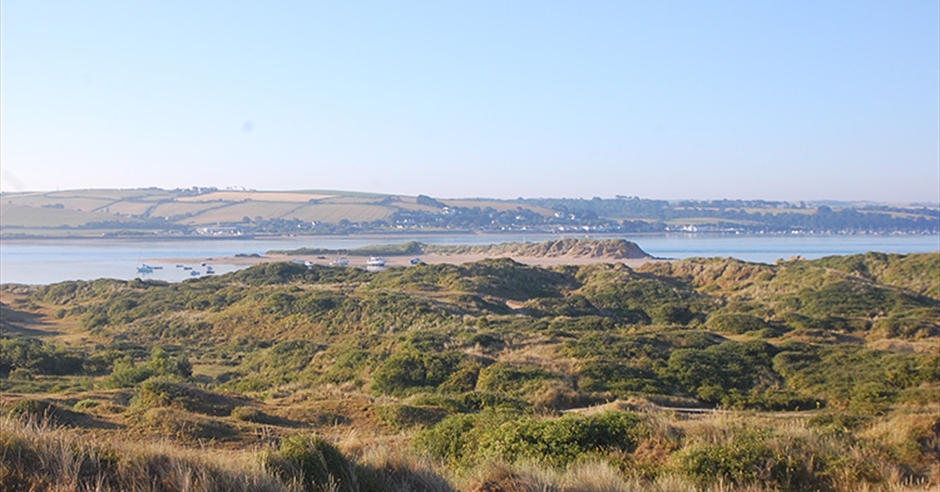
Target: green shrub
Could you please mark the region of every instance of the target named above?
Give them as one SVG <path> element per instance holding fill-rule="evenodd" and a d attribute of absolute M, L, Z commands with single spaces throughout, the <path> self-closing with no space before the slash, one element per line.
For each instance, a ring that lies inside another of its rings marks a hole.
<path fill-rule="evenodd" d="M 128 355 L 113 362 L 112 372 L 106 385 L 113 388 L 132 387 L 150 378 L 157 376 L 166 376 L 184 378 L 190 377 L 192 373 L 192 366 L 186 357 L 172 358 L 161 348 L 157 347 L 153 349 L 150 360 L 144 365 L 137 366 L 132 357 Z"/>
<path fill-rule="evenodd" d="M 159 437 L 168 437 L 182 441 L 224 441 L 238 437 L 238 431 L 229 424 L 214 418 L 190 413 L 184 410 L 170 407 L 157 407 L 131 413 L 128 419 L 138 429 Z"/>
<path fill-rule="evenodd" d="M 83 360 L 81 356 L 61 348 L 57 348 L 50 344 L 36 338 L 0 338 L 0 376 L 5 376 L 16 370 L 21 369 L 20 374 L 26 374 L 22 371 L 28 371 L 33 374 L 60 375 L 80 374 L 83 369 Z"/>
<path fill-rule="evenodd" d="M 532 366 L 516 366 L 504 363 L 496 363 L 480 371 L 477 383 L 477 389 L 486 392 L 498 392 L 521 397 L 532 390 L 541 385 L 541 381 L 560 379 L 559 375 L 548 372 L 538 367 Z"/>
<path fill-rule="evenodd" d="M 61 407 L 57 404 L 45 400 L 31 399 L 22 399 L 15 402 L 7 407 L 5 413 L 11 417 L 43 423 L 51 425 L 71 425 L 82 415 Z"/>
<path fill-rule="evenodd" d="M 720 314 L 714 314 L 707 319 L 706 326 L 708 329 L 724 333 L 739 334 L 767 329 L 771 326 L 762 319 L 752 315 L 736 313 L 722 313 Z"/>
<path fill-rule="evenodd" d="M 487 451 L 509 462 L 532 460 L 554 466 L 564 466 L 574 462 L 611 453 L 629 453 L 635 449 L 640 432 L 639 419 L 633 413 L 619 412 L 607 412 L 602 414 L 583 417 L 571 415 L 553 419 L 544 419 L 528 417 L 507 422 L 487 434 L 481 445 Z"/>
<path fill-rule="evenodd" d="M 399 395 L 435 389 L 448 378 L 458 365 L 463 356 L 454 352 L 440 353 L 422 353 L 412 350 L 405 350 L 396 353 L 384 361 L 382 365 L 373 373 L 373 390 L 380 393 Z"/>
<path fill-rule="evenodd" d="M 322 381 L 330 383 L 343 383 L 347 381 L 356 381 L 359 374 L 369 361 L 370 354 L 366 350 L 356 347 L 346 347 L 336 349 L 335 358 L 327 370 L 321 377 Z"/>
<path fill-rule="evenodd" d="M 727 483 L 739 485 L 760 485 L 769 486 L 777 490 L 794 491 L 829 489 L 831 485 L 825 478 L 814 474 L 814 467 L 824 467 L 821 457 L 809 458 L 801 453 L 790 453 L 787 448 L 771 441 L 769 434 L 763 432 L 741 431 L 735 433 L 730 440 L 714 444 L 710 443 L 694 444 L 679 451 L 672 458 L 677 470 L 701 485 L 709 485 L 717 483 Z"/>
<path fill-rule="evenodd" d="M 100 405 L 100 402 L 95 400 L 89 399 L 84 399 L 77 402 L 73 405 L 73 409 L 77 411 L 81 411 L 97 407 Z"/>
<path fill-rule="evenodd" d="M 514 412 L 490 411 L 472 415 L 459 415 L 448 417 L 432 428 L 419 433 L 415 440 L 415 447 L 455 466 L 468 467 L 482 459 L 498 458 L 508 462 L 535 461 L 553 466 L 562 466 L 594 457 L 633 452 L 642 431 L 639 418 L 635 414 L 624 412 L 610 412 L 589 416 L 568 415 L 558 418 L 541 418 L 522 416 Z"/>
<path fill-rule="evenodd" d="M 447 411 L 443 408 L 437 406 L 393 404 L 391 405 L 380 406 L 376 409 L 383 422 L 392 427 L 399 429 L 403 429 L 418 426 L 429 427 L 439 422 L 447 416 Z"/>
<path fill-rule="evenodd" d="M 332 445 L 319 436 L 294 434 L 283 439 L 277 451 L 266 453 L 262 459 L 264 467 L 283 481 L 289 483 L 301 483 L 306 491 L 356 492 L 358 488 L 354 466 Z"/>
<path fill-rule="evenodd" d="M 415 437 L 414 446 L 419 450 L 427 453 L 436 458 L 445 460 L 452 466 L 460 466 L 472 461 L 477 453 L 481 452 L 479 443 L 482 432 L 482 424 L 484 420 L 500 423 L 504 420 L 501 414 L 497 414 L 491 411 L 485 416 L 468 414 L 451 416 L 446 418 L 432 428 L 424 430 Z"/>
<path fill-rule="evenodd" d="M 595 392 L 610 392 L 619 398 L 625 398 L 632 394 L 638 393 L 657 394 L 668 393 L 670 389 L 667 382 L 662 380 L 652 369 L 633 367 L 625 363 L 604 359 L 596 359 L 583 363 L 579 373 L 579 388 L 584 391 Z"/>
<path fill-rule="evenodd" d="M 781 377 L 773 370 L 773 358 L 779 349 L 763 341 L 752 341 L 744 343 L 729 341 L 702 350 L 696 349 L 681 349 L 673 351 L 669 358 L 666 371 L 679 385 L 688 394 L 710 403 L 731 406 L 746 405 L 747 400 L 745 396 L 748 392 L 761 390 L 769 384 L 779 383 Z"/>
<path fill-rule="evenodd" d="M 821 429 L 828 432 L 843 434 L 855 431 L 871 421 L 872 417 L 842 412 L 837 413 L 825 413 L 814 416 L 806 422 L 809 426 Z"/>
<path fill-rule="evenodd" d="M 465 363 L 460 365 L 457 370 L 450 374 L 448 378 L 438 388 L 441 393 L 461 393 L 471 391 L 477 386 L 479 375 L 482 365 L 475 363 Z"/>
<path fill-rule="evenodd" d="M 256 408 L 249 406 L 237 406 L 232 410 L 230 415 L 234 418 L 241 421 L 262 424 L 273 424 L 277 423 L 278 419 L 267 414 Z"/>
<path fill-rule="evenodd" d="M 147 380 L 140 384 L 134 398 L 134 403 L 138 406 L 146 408 L 165 407 L 173 407 L 208 415 L 221 416 L 229 416 L 239 401 L 220 394 L 200 389 L 185 383 L 164 377 L 155 377 Z"/>

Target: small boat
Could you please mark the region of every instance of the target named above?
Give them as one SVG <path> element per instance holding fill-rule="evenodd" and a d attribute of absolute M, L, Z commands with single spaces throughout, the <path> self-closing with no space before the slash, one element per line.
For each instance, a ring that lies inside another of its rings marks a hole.
<path fill-rule="evenodd" d="M 193 268 L 189 266 L 183 266 L 183 269 L 186 270 L 192 270 Z"/>
<path fill-rule="evenodd" d="M 370 257 L 368 261 L 367 262 L 367 266 L 376 267 L 383 267 L 386 265 L 386 261 L 384 258 L 380 257 Z"/>
<path fill-rule="evenodd" d="M 199 276 L 200 274 L 200 272 L 196 270 L 192 270 L 190 273 L 191 276 Z"/>
<path fill-rule="evenodd" d="M 349 265 L 349 261 L 347 259 L 343 258 L 336 258 L 338 259 L 334 259 L 331 263 L 331 265 L 338 266 L 347 266 Z"/>
<path fill-rule="evenodd" d="M 213 274 L 215 273 L 213 267 L 211 266 L 207 266 L 206 270 L 206 274 Z"/>
<path fill-rule="evenodd" d="M 152 266 L 151 268 L 155 270 L 162 270 L 163 268 L 163 266 Z"/>
<path fill-rule="evenodd" d="M 184 265 L 180 264 L 176 264 L 175 267 L 178 268 L 184 268 Z"/>
<path fill-rule="evenodd" d="M 417 257 L 412 259 L 411 258 L 410 263 L 413 265 L 417 265 L 423 262 L 422 261 L 420 258 Z"/>
<path fill-rule="evenodd" d="M 141 266 L 137 267 L 137 272 L 142 274 L 146 274 L 153 273 L 154 268 L 146 264 L 142 264 Z"/>

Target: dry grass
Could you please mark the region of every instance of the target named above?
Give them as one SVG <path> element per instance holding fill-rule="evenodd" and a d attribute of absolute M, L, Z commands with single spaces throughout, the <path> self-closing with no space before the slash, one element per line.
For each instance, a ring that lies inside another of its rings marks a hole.
<path fill-rule="evenodd" d="M 3 490 L 18 491 L 44 490 L 61 492 L 134 490 L 139 491 L 292 491 L 291 487 L 277 481 L 262 469 L 254 453 L 181 448 L 166 442 L 148 444 L 118 440 L 101 440 L 87 436 L 80 436 L 71 431 L 51 428 L 32 422 L 23 422 L 7 418 L 0 418 L 0 480 Z"/>
<path fill-rule="evenodd" d="M 284 202 L 262 202 L 249 201 L 245 202 L 234 202 L 224 206 L 209 209 L 179 222 L 185 224 L 192 225 L 241 222 L 244 217 L 254 218 L 260 216 L 266 219 L 283 218 L 299 207 L 298 203 Z"/>
<path fill-rule="evenodd" d="M 159 204 L 150 211 L 150 216 L 155 217 L 167 217 L 182 216 L 188 214 L 195 215 L 214 208 L 225 206 L 225 204 L 215 203 L 198 203 L 200 202 L 189 203 L 175 202 L 167 202 Z"/>
<path fill-rule="evenodd" d="M 6 227 L 53 227 L 70 226 L 75 227 L 83 225 L 89 222 L 107 220 L 121 220 L 114 216 L 106 214 L 63 209 L 43 208 L 17 205 L 10 203 L 4 203 L 0 210 L 0 222 Z"/>
<path fill-rule="evenodd" d="M 350 204 L 311 204 L 295 210 L 284 218 L 296 218 L 310 222 L 314 221 L 328 223 L 336 223 L 343 219 L 355 222 L 371 221 L 386 219 L 395 211 L 391 208 L 379 205 L 354 203 Z"/>

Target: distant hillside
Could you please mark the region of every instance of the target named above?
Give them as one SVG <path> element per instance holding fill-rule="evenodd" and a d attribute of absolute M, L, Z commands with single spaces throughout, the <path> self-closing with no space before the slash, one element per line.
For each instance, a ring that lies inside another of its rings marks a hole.
<path fill-rule="evenodd" d="M 649 254 L 644 251 L 635 243 L 620 239 L 561 239 L 535 243 L 510 243 L 479 245 L 429 245 L 413 241 L 394 245 L 377 245 L 351 249 L 301 248 L 290 250 L 271 250 L 266 254 L 291 256 L 312 255 L 385 256 L 408 255 L 417 255 L 429 253 L 448 255 L 481 255 L 487 257 L 509 256 L 539 258 L 592 258 L 612 260 L 651 258 Z"/>
<path fill-rule="evenodd" d="M 3 193 L 0 197 L 0 234 L 5 237 L 165 235 L 169 236 L 308 235 L 374 233 L 448 233 L 457 232 L 598 233 L 705 232 L 790 233 L 899 233 L 940 234 L 940 209 L 935 206 L 890 206 L 865 203 L 822 205 L 754 200 L 680 201 L 676 202 L 628 197 L 609 199 L 455 199 L 318 190 L 286 191 L 242 191 L 201 188 L 166 190 L 151 188 L 130 190 L 78 190 L 47 192 Z"/>
<path fill-rule="evenodd" d="M 487 256 L 499 256 L 504 255 L 511 256 L 544 258 L 594 258 L 612 260 L 647 258 L 652 257 L 640 248 L 636 243 L 618 239 L 595 240 L 591 239 L 560 239 L 538 243 L 510 243 L 483 245 L 462 245 L 458 246 L 432 245 L 423 246 L 424 251 L 430 253 L 453 254 L 481 254 Z"/>

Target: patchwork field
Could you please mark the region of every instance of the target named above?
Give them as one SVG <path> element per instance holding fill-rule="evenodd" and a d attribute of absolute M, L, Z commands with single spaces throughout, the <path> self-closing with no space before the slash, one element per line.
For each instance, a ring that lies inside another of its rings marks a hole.
<path fill-rule="evenodd" d="M 665 233 L 683 230 L 686 226 L 722 224 L 722 228 L 745 234 L 936 234 L 940 233 L 940 211 L 937 207 L 872 205 L 811 206 L 778 202 L 727 200 L 674 202 L 622 197 L 603 199 L 437 199 L 423 195 L 409 196 L 315 190 L 303 191 L 255 191 L 196 188 L 189 189 L 75 190 L 48 192 L 3 193 L 0 201 L 5 207 L 0 236 L 24 236 L 23 229 L 39 230 L 38 236 L 58 236 L 57 228 L 70 228 L 76 237 L 85 228 L 108 229 L 108 235 L 203 234 L 207 225 L 236 229 L 239 235 L 345 234 L 412 231 L 421 232 L 475 231 L 491 233 L 581 231 L 593 234 Z"/>

